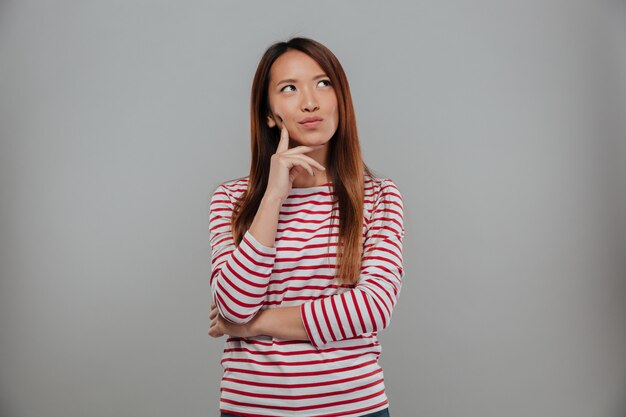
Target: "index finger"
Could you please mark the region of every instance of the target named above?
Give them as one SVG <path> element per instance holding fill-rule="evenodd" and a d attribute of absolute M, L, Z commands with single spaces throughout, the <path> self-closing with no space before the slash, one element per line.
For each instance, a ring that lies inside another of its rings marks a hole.
<path fill-rule="evenodd" d="M 277 115 L 279 118 L 281 122 L 281 127 L 280 140 L 277 148 L 277 152 L 281 152 L 285 151 L 289 149 L 289 133 L 283 119 L 280 115 Z"/>

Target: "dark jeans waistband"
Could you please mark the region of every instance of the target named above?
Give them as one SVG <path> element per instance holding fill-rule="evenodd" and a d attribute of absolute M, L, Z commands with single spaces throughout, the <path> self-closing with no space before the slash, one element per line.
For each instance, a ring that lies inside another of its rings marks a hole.
<path fill-rule="evenodd" d="M 360 417 L 390 417 L 389 410 L 387 407 L 386 409 L 380 410 L 373 413 L 367 414 Z M 220 417 L 242 417 L 234 414 L 225 413 L 221 412 Z"/>

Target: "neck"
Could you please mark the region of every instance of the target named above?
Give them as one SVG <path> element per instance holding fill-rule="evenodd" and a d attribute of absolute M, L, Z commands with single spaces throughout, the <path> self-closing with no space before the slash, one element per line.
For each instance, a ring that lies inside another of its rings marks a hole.
<path fill-rule="evenodd" d="M 292 188 L 305 188 L 314 187 L 328 183 L 329 181 L 324 173 L 317 171 L 315 176 L 311 176 L 306 170 L 304 173 L 295 178 L 292 184 Z"/>

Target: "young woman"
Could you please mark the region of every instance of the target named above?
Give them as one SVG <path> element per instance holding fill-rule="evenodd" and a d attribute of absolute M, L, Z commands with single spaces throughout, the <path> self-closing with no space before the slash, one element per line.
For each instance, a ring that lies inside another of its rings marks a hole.
<path fill-rule="evenodd" d="M 220 412 L 222 417 L 237 416 L 390 416 L 382 368 L 377 362 L 382 350 L 376 334 L 389 325 L 404 275 L 402 264 L 402 243 L 404 235 L 402 196 L 393 180 L 375 177 L 362 160 L 353 106 L 346 76 L 334 53 L 318 42 L 300 37 L 272 45 L 262 57 L 254 77 L 251 100 L 251 166 L 248 176 L 222 183 L 210 196 L 209 232 L 212 255 L 210 284 L 212 296 L 209 336 L 216 337 L 227 335 L 221 362 L 224 371 L 221 382 Z"/>

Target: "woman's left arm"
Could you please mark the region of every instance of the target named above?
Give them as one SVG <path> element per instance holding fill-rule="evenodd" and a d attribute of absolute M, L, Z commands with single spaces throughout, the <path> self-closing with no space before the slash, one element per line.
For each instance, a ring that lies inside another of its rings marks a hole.
<path fill-rule="evenodd" d="M 403 240 L 405 232 L 402 195 L 392 180 L 386 178 L 383 182 L 373 205 L 372 213 L 368 221 L 365 239 L 359 279 L 355 287 L 345 292 L 315 299 L 301 305 L 301 319 L 304 324 L 308 338 L 313 347 L 320 348 L 331 342 L 358 337 L 365 334 L 378 332 L 389 326 L 394 308 L 400 295 L 404 273 L 403 264 Z"/>

